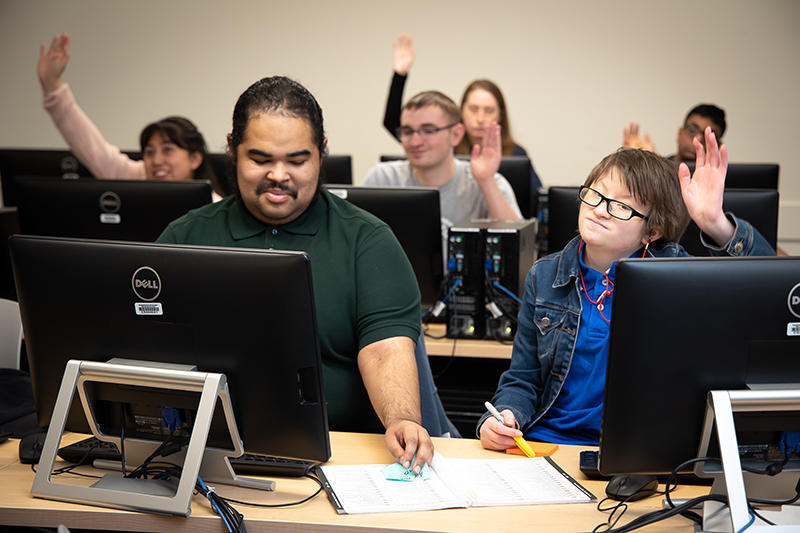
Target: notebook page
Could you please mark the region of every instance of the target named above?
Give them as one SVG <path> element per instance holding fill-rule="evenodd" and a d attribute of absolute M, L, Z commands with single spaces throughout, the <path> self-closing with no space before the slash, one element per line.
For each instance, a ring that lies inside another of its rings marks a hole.
<path fill-rule="evenodd" d="M 447 460 L 467 482 L 475 493 L 474 506 L 525 505 L 531 504 L 584 503 L 596 500 L 593 496 L 559 468 L 548 457 L 485 460 L 455 459 Z"/>

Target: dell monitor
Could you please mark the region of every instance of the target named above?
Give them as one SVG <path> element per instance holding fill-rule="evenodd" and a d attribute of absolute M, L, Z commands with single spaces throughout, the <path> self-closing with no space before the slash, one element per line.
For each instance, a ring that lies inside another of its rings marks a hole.
<path fill-rule="evenodd" d="M 324 157 L 322 165 L 322 175 L 324 183 L 352 185 L 352 159 L 350 155 L 328 155 Z"/>
<path fill-rule="evenodd" d="M 738 217 L 751 223 L 775 250 L 777 244 L 777 239 L 779 196 L 778 191 L 773 189 L 730 189 L 726 188 L 723 193 L 723 210 L 732 212 Z M 579 187 L 565 186 L 549 187 L 548 194 L 548 209 L 549 217 L 547 235 L 549 254 L 562 250 L 578 233 L 578 219 L 581 203 L 578 197 Z M 679 242 L 691 256 L 709 256 L 709 250 L 701 243 L 699 227 L 692 221 Z"/>
<path fill-rule="evenodd" d="M 578 217 L 580 209 L 579 186 L 553 186 L 548 189 L 548 197 L 547 252 L 552 253 L 560 251 L 578 234 Z"/>
<path fill-rule="evenodd" d="M 777 190 L 779 183 L 779 165 L 774 163 L 728 163 L 725 185 L 726 189 L 730 188 L 737 189 L 772 189 Z M 686 163 L 693 175 L 695 168 L 695 162 Z"/>
<path fill-rule="evenodd" d="M 739 218 L 746 220 L 756 228 L 773 249 L 777 248 L 778 229 L 779 192 L 775 189 L 726 189 L 723 194 L 723 211 L 733 213 Z M 710 251 L 701 242 L 699 228 L 693 220 L 687 228 L 679 242 L 691 256 L 710 256 Z"/>
<path fill-rule="evenodd" d="M 328 155 L 324 157 L 322 165 L 322 173 L 323 183 L 352 184 L 352 157 L 349 155 Z M 208 153 L 206 156 L 216 176 L 222 191 L 227 195 L 232 193 L 228 180 L 231 167 L 230 156 L 226 153 Z"/>
<path fill-rule="evenodd" d="M 79 177 L 96 177 L 89 169 L 79 162 L 72 152 L 64 150 L 28 149 L 0 149 L 0 178 L 2 182 L 2 192 L 3 206 L 13 206 L 17 205 L 13 182 L 14 176 L 45 176 L 62 177 L 66 179 L 75 179 Z M 132 159 L 140 160 L 142 155 L 138 152 L 122 152 Z"/>
<path fill-rule="evenodd" d="M 205 180 L 171 181 L 136 181 L 88 179 L 66 180 L 59 178 L 25 176 L 14 178 L 21 233 L 31 235 L 152 242 L 157 239 L 169 223 L 193 209 L 201 207 L 212 201 L 212 185 Z"/>
<path fill-rule="evenodd" d="M 332 193 L 346 200 L 377 217 L 388 224 L 399 241 L 411 264 L 418 282 L 421 295 L 421 301 L 424 306 L 430 306 L 436 302 L 444 274 L 442 229 L 440 213 L 439 192 L 436 188 L 423 187 L 401 188 L 348 186 L 329 184 L 325 187 Z"/>
<path fill-rule="evenodd" d="M 606 475 L 635 473 L 666 474 L 698 454 L 708 391 L 714 390 L 735 390 L 766 383 L 779 387 L 800 384 L 800 258 L 795 257 L 624 259 L 617 263 L 610 331 L 599 457 L 599 471 Z M 772 431 L 740 438 L 752 447 L 772 445 L 776 434 Z M 781 430 L 800 431 L 800 420 L 787 417 Z"/>
<path fill-rule="evenodd" d="M 71 359 L 104 362 L 113 358 L 190 365 L 201 371 L 226 374 L 235 417 L 246 452 L 323 462 L 331 456 L 310 262 L 305 253 L 245 249 L 13 236 L 10 243 L 39 425 L 49 426 L 66 363 Z M 88 433 L 88 424 L 78 402 L 74 402 L 65 429 Z M 227 427 L 213 424 L 208 445 L 229 450 L 230 436 Z M 135 435 L 148 420 L 145 412 L 126 428 L 126 435 Z"/>

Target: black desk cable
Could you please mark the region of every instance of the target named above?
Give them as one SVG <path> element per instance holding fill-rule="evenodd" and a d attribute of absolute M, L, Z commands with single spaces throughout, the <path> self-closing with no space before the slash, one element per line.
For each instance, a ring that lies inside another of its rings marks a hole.
<path fill-rule="evenodd" d="M 664 509 L 645 514 L 618 528 L 614 527 L 627 509 L 626 501 L 621 502 L 617 505 L 606 508 L 600 508 L 606 499 L 601 500 L 598 504 L 598 510 L 603 512 L 611 510 L 612 514 L 607 522 L 596 527 L 592 532 L 615 533 L 626 533 L 676 515 L 680 515 L 693 521 L 698 524 L 702 524 L 702 518 L 691 509 L 706 501 L 716 501 L 728 506 L 728 499 L 726 495 L 710 494 L 690 499 L 677 506 L 670 497 L 670 493 L 678 487 L 677 473 L 692 464 L 710 461 L 721 462 L 718 458 L 703 457 L 690 460 L 683 463 L 674 469 L 667 480 L 665 490 L 658 493 L 664 495 L 669 507 Z M 738 533 L 745 530 L 754 522 L 756 517 L 770 525 L 775 525 L 760 515 L 751 504 L 768 505 L 789 505 L 800 500 L 800 480 L 794 490 L 797 494 L 790 499 L 783 501 L 774 501 L 754 499 L 748 499 L 748 505 L 752 520 Z M 743 470 L 756 474 L 772 476 L 779 474 L 788 462 L 788 452 L 783 461 L 778 463 L 772 463 L 763 470 L 742 466 Z M 615 512 L 621 509 L 620 514 L 614 517 Z"/>

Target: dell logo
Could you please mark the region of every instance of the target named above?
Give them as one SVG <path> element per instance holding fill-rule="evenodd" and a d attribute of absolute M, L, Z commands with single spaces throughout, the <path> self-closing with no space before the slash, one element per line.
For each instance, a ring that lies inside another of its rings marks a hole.
<path fill-rule="evenodd" d="M 74 157 L 70 156 L 66 156 L 61 160 L 60 165 L 61 170 L 63 174 L 77 174 L 79 167 L 78 161 Z"/>
<path fill-rule="evenodd" d="M 101 210 L 105 213 L 115 213 L 119 210 L 121 205 L 121 201 L 118 195 L 112 191 L 108 191 L 103 193 L 100 197 L 99 202 Z"/>
<path fill-rule="evenodd" d="M 793 287 L 789 294 L 787 302 L 789 307 L 790 312 L 796 317 L 800 318 L 800 283 L 799 283 Z"/>
<path fill-rule="evenodd" d="M 155 270 L 150 267 L 144 266 L 136 270 L 133 275 L 132 282 L 132 286 L 135 294 L 141 299 L 145 301 L 151 301 L 156 299 L 160 295 L 161 282 L 160 278 Z"/>

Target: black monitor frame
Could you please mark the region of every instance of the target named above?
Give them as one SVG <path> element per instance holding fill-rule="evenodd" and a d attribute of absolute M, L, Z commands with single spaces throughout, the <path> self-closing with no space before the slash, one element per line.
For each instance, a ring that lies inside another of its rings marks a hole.
<path fill-rule="evenodd" d="M 352 184 L 352 155 L 337 155 L 328 155 L 324 157 L 322 167 L 322 175 L 323 183 Z M 218 180 L 221 189 L 227 196 L 233 192 L 230 188 L 228 175 L 231 163 L 228 153 L 208 153 L 206 156 Z"/>
<path fill-rule="evenodd" d="M 548 254 L 560 251 L 578 234 L 578 217 L 580 209 L 580 201 L 578 197 L 580 187 L 566 186 L 553 186 L 548 188 L 548 197 L 547 201 L 548 209 L 547 237 L 548 245 Z"/>
<path fill-rule="evenodd" d="M 35 149 L 0 149 L 0 178 L 2 182 L 2 197 L 4 206 L 17 206 L 13 182 L 14 176 L 58 176 L 68 179 L 74 179 L 80 177 L 97 177 L 84 165 L 79 161 L 71 151 L 65 150 Z M 137 151 L 125 151 L 121 152 L 134 160 L 141 160 L 141 153 Z"/>
<path fill-rule="evenodd" d="M 777 190 L 779 186 L 779 164 L 775 163 L 728 163 L 725 184 L 725 189 L 773 189 Z M 695 166 L 694 162 L 687 163 L 692 174 L 694 174 Z"/>
<path fill-rule="evenodd" d="M 191 210 L 212 203 L 212 185 L 208 180 L 163 181 L 144 180 L 140 181 L 86 179 L 67 180 L 55 177 L 16 176 L 14 182 L 17 200 L 20 229 L 23 234 L 66 237 L 152 242 L 157 239 L 169 223 Z"/>
<path fill-rule="evenodd" d="M 331 455 L 310 262 L 305 253 L 261 250 L 13 236 L 10 243 L 39 423 L 49 425 L 66 362 L 71 359 L 105 362 L 117 358 L 193 365 L 201 371 L 226 374 L 235 416 L 246 452 L 291 457 L 324 463 Z M 209 446 L 229 449 L 230 437 L 226 424 L 212 424 Z M 69 431 L 88 432 L 88 426 L 80 406 L 74 403 L 66 424 Z M 163 314 L 150 314 L 159 304 Z M 106 397 L 114 398 L 113 392 L 104 391 Z"/>
<path fill-rule="evenodd" d="M 775 250 L 777 246 L 778 226 L 779 192 L 773 189 L 730 189 L 726 188 L 723 193 L 723 210 L 732 212 L 738 217 L 751 223 Z M 580 209 L 579 187 L 565 186 L 555 186 L 548 189 L 548 253 L 560 251 L 578 234 L 578 217 Z M 697 256 L 709 256 L 709 250 L 703 246 L 700 240 L 700 230 L 692 220 L 680 241 L 689 254 Z"/>
<path fill-rule="evenodd" d="M 777 249 L 778 230 L 779 192 L 775 189 L 726 189 L 723 193 L 723 211 L 734 213 L 737 217 L 747 221 L 754 226 L 770 245 L 773 249 Z M 691 221 L 679 242 L 692 256 L 710 256 L 710 250 L 701 244 L 699 228 L 694 221 Z"/>
<path fill-rule="evenodd" d="M 744 389 L 758 373 L 758 383 L 800 383 L 800 335 L 790 336 L 786 325 L 800 322 L 800 303 L 792 306 L 790 295 L 800 296 L 800 257 L 746 257 L 741 258 L 694 258 L 624 259 L 617 263 L 607 366 L 599 461 L 599 471 L 606 475 L 634 473 L 667 474 L 682 463 L 695 457 L 699 447 L 708 390 Z"/>
<path fill-rule="evenodd" d="M 377 217 L 388 224 L 397 238 L 410 262 L 416 276 L 421 295 L 422 305 L 429 306 L 437 301 L 444 274 L 443 245 L 439 193 L 438 189 L 430 187 L 414 187 L 404 188 L 351 186 L 329 184 L 325 186 L 329 191 Z"/>

